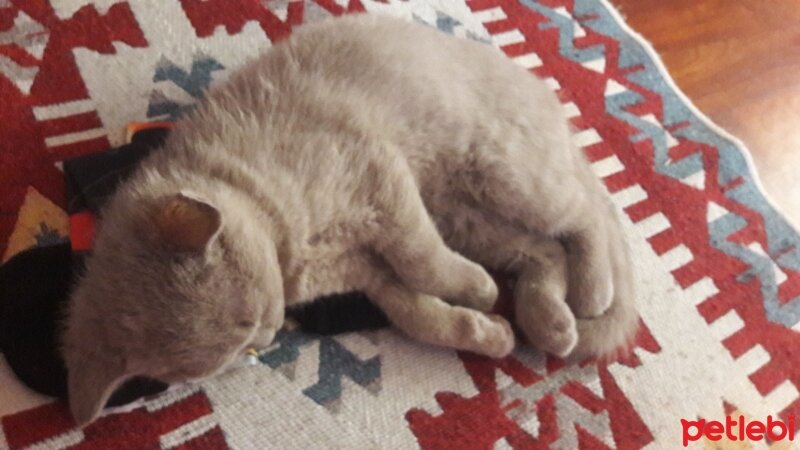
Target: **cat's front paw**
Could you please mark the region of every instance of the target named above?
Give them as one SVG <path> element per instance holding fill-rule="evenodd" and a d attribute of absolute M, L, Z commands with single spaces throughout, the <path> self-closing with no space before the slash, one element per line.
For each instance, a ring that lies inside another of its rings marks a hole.
<path fill-rule="evenodd" d="M 517 282 L 515 293 L 515 317 L 516 323 L 529 343 L 536 348 L 563 358 L 571 353 L 577 344 L 579 339 L 574 315 L 564 300 L 566 287 L 562 278 L 555 276 L 558 271 L 552 271 L 550 278 L 542 276 L 547 274 L 542 272 L 537 268 L 532 268 L 521 275 Z M 531 279 L 532 274 L 538 278 Z"/>
<path fill-rule="evenodd" d="M 464 293 L 464 297 L 463 305 L 481 311 L 490 311 L 496 303 L 499 293 L 498 288 L 492 277 L 485 271 L 481 269 L 481 275 L 476 281 L 472 289 Z"/>
<path fill-rule="evenodd" d="M 466 326 L 465 349 L 480 354 L 494 358 L 501 358 L 507 356 L 512 352 L 515 345 L 515 338 L 513 330 L 509 322 L 501 316 L 493 314 L 489 314 L 475 313 L 471 311 L 474 314 L 469 314 L 464 322 Z"/>

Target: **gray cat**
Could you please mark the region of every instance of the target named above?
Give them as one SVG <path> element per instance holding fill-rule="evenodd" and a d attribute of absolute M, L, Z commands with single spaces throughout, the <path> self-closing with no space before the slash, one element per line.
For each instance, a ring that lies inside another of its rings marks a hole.
<path fill-rule="evenodd" d="M 546 85 L 488 46 L 447 36 L 433 29 L 388 18 L 360 15 L 308 25 L 235 73 L 177 125 L 162 148 L 151 155 L 113 197 L 103 213 L 92 256 L 71 301 L 63 337 L 63 354 L 68 368 L 71 411 L 79 425 L 93 421 L 114 389 L 131 376 L 142 375 L 170 382 L 202 379 L 219 373 L 249 346 L 267 347 L 284 321 L 284 308 L 327 294 L 355 290 L 364 291 L 398 329 L 423 342 L 502 358 L 514 349 L 514 335 L 507 320 L 487 312 L 495 303 L 498 288 L 481 265 L 515 274 L 516 323 L 532 346 L 557 355 L 601 356 L 627 343 L 638 327 L 630 263 L 620 226 L 605 191 L 574 144 L 560 103 Z"/>

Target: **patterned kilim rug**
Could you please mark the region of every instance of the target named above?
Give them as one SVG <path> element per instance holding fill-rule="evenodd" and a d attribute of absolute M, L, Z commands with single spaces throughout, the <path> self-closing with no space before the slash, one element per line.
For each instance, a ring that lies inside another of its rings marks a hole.
<path fill-rule="evenodd" d="M 500 361 L 415 344 L 391 330 L 326 337 L 286 330 L 258 364 L 231 372 L 200 386 L 178 388 L 106 415 L 85 430 L 73 430 L 64 405 L 26 390 L 9 372 L 0 354 L 0 448 L 387 448 L 465 449 L 538 448 L 681 448 L 681 419 L 725 420 L 727 414 L 765 421 L 770 414 L 786 418 L 800 411 L 800 236 L 773 208 L 760 190 L 744 147 L 698 113 L 676 88 L 653 52 L 604 0 L 280 0 L 266 3 L 256 0 L 55 0 L 51 1 L 0 0 L 0 252 L 5 259 L 27 247 L 60 241 L 67 235 L 63 178 L 57 161 L 121 144 L 127 122 L 174 119 L 232 69 L 303 22 L 355 11 L 398 15 L 498 47 L 514 61 L 547 80 L 566 105 L 586 154 L 624 215 L 636 265 L 643 327 L 631 356 L 603 364 L 570 365 L 523 348 Z M 712 448 L 751 448 L 722 440 Z M 701 439 L 691 445 L 710 449 L 712 442 Z"/>

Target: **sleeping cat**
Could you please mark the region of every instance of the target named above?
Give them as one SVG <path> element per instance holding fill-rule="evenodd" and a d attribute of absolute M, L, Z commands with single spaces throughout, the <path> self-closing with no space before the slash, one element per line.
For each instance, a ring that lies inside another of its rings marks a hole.
<path fill-rule="evenodd" d="M 284 321 L 284 309 L 329 293 L 364 291 L 398 329 L 423 342 L 502 358 L 514 348 L 514 335 L 507 320 L 489 313 L 497 297 L 497 286 L 481 265 L 515 274 L 516 323 L 532 346 L 557 355 L 597 356 L 612 352 L 630 339 L 638 324 L 633 295 L 630 263 L 621 229 L 607 195 L 572 140 L 561 105 L 546 85 L 488 46 L 448 36 L 428 27 L 377 16 L 359 15 L 307 25 L 235 73 L 178 123 L 161 150 L 155 151 L 120 188 L 104 210 L 91 257 L 71 301 L 63 336 L 63 355 L 68 368 L 71 411 L 79 425 L 93 421 L 117 385 L 136 374 L 170 382 L 203 379 L 220 372 L 249 346 L 267 347 Z"/>

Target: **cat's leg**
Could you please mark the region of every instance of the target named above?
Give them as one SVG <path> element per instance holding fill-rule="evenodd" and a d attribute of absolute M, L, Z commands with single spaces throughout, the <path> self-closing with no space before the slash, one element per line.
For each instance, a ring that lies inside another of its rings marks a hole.
<path fill-rule="evenodd" d="M 521 225 L 511 223 L 481 208 L 463 206 L 459 208 L 450 208 L 445 215 L 436 218 L 443 235 L 451 246 L 470 258 L 490 268 L 511 274 L 515 280 L 514 298 L 515 322 L 530 344 L 539 349 L 559 356 L 594 357 L 609 355 L 629 344 L 638 329 L 638 314 L 635 307 L 633 281 L 627 248 L 620 232 L 609 233 L 611 254 L 608 263 L 612 268 L 615 288 L 611 306 L 600 316 L 588 319 L 576 318 L 566 302 L 568 283 L 568 258 L 563 244 L 558 240 L 525 230 Z"/>
<path fill-rule="evenodd" d="M 610 232 L 608 219 L 597 213 L 597 209 L 613 214 L 606 206 L 602 198 L 597 198 L 587 210 L 587 218 L 569 225 L 561 233 L 566 249 L 570 269 L 569 274 L 569 289 L 567 297 L 567 301 L 577 316 L 581 318 L 590 318 L 599 316 L 610 307 L 614 294 L 613 276 L 608 236 Z"/>
<path fill-rule="evenodd" d="M 634 285 L 627 248 L 618 233 L 610 233 L 608 238 L 613 239 L 608 265 L 613 269 L 614 296 L 610 306 L 601 315 L 591 318 L 576 318 L 566 302 L 568 285 L 568 256 L 562 244 L 554 240 L 542 240 L 534 237 L 519 235 L 506 241 L 508 245 L 498 245 L 486 250 L 496 260 L 505 261 L 509 269 L 517 275 L 514 293 L 515 322 L 532 346 L 562 357 L 569 356 L 577 358 L 611 356 L 627 347 L 633 339 L 639 327 L 639 317 L 635 307 Z"/>
<path fill-rule="evenodd" d="M 475 175 L 466 188 L 481 208 L 511 223 L 518 224 L 532 232 L 538 232 L 563 240 L 566 249 L 569 269 L 567 301 L 578 318 L 589 318 L 599 316 L 609 307 L 614 296 L 614 289 L 608 235 L 619 228 L 602 187 L 585 162 L 576 159 L 552 157 L 555 161 L 547 161 L 540 167 L 530 162 L 533 157 L 530 150 L 520 147 L 525 143 L 515 143 L 499 154 L 483 155 L 472 163 L 478 166 L 472 171 Z M 563 152 L 575 151 L 569 148 L 561 148 Z"/>
<path fill-rule="evenodd" d="M 640 325 L 640 320 L 635 301 L 635 275 L 630 257 L 630 252 L 621 227 L 614 215 L 616 211 L 609 211 L 614 219 L 613 227 L 609 227 L 607 235 L 610 252 L 610 266 L 612 270 L 614 289 L 614 296 L 610 306 L 601 316 L 577 321 L 579 341 L 572 353 L 576 358 L 598 356 L 613 357 L 615 353 L 623 351 L 633 342 Z"/>
<path fill-rule="evenodd" d="M 508 355 L 514 348 L 514 334 L 509 323 L 502 317 L 459 306 L 450 305 L 439 298 L 415 292 L 396 281 L 390 279 L 376 284 L 366 290 L 371 301 L 382 310 L 393 325 L 411 338 L 434 345 L 473 352 L 487 356 L 499 358 Z"/>
<path fill-rule="evenodd" d="M 437 222 L 448 243 L 472 259 L 490 268 L 511 274 L 515 279 L 514 297 L 515 321 L 529 343 L 536 348 L 560 356 L 567 356 L 579 341 L 575 316 L 566 302 L 568 281 L 566 253 L 561 243 L 537 233 L 533 233 L 477 208 L 464 205 L 460 207 L 451 207 L 443 217 L 437 217 Z"/>
<path fill-rule="evenodd" d="M 446 245 L 431 219 L 420 196 L 418 188 L 409 169 L 403 161 L 389 167 L 380 194 L 383 199 L 382 222 L 382 231 L 374 243 L 374 250 L 386 260 L 403 283 L 414 291 L 445 299 L 449 302 L 485 311 L 490 310 L 498 297 L 497 287 L 491 277 L 481 266 L 452 250 Z"/>
<path fill-rule="evenodd" d="M 450 303 L 471 307 L 481 311 L 489 311 L 496 301 L 498 293 L 496 285 L 490 275 L 480 266 L 448 248 L 443 242 L 432 226 L 426 226 L 424 230 L 414 230 L 394 242 L 391 246 L 381 247 L 379 251 L 403 281 L 410 289 L 446 299 Z"/>
<path fill-rule="evenodd" d="M 566 302 L 566 298 L 568 282 L 565 251 L 560 243 L 551 240 L 535 242 L 528 241 L 526 247 L 521 247 L 525 255 L 524 263 L 519 264 L 514 291 L 515 322 L 531 344 L 538 349 L 563 357 L 571 353 L 577 344 L 579 339 L 575 317 Z"/>

